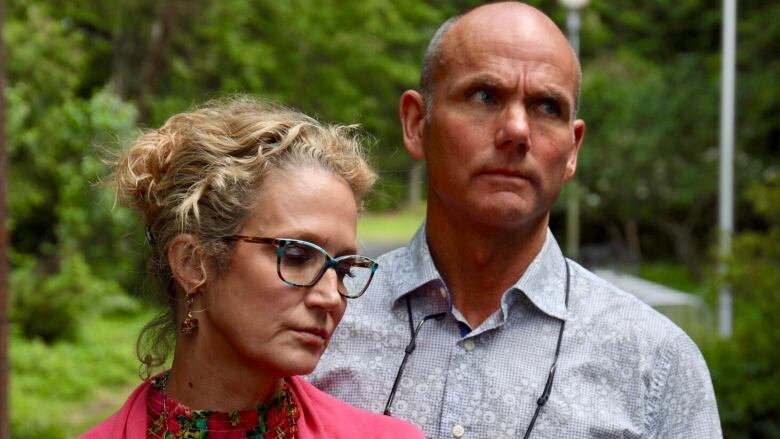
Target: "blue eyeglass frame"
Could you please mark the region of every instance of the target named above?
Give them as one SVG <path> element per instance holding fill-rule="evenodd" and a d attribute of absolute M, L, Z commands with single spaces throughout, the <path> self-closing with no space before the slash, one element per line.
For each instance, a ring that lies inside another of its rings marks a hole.
<path fill-rule="evenodd" d="M 363 261 L 370 263 L 371 274 L 362 290 L 357 295 L 347 295 L 337 289 L 341 296 L 352 299 L 358 298 L 364 294 L 371 282 L 375 273 L 380 265 L 371 258 L 359 255 L 346 255 L 335 258 L 331 257 L 324 249 L 316 244 L 303 240 L 287 238 L 277 238 L 259 237 L 243 235 L 232 235 L 222 238 L 227 241 L 237 241 L 258 244 L 266 244 L 276 246 L 277 262 L 277 274 L 282 281 L 290 286 L 299 287 L 310 287 L 316 284 L 322 277 L 328 268 L 336 268 L 341 261 L 348 258 L 358 258 Z M 281 264 L 283 253 L 283 247 L 291 243 L 296 243 L 316 249 L 326 256 L 327 259 L 320 270 L 311 282 L 307 284 L 301 284 L 289 281 L 281 273 Z"/>

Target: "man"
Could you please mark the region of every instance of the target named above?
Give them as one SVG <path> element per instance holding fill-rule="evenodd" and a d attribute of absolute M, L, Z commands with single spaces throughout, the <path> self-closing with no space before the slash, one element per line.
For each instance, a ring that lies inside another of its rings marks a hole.
<path fill-rule="evenodd" d="M 400 379 L 388 412 L 416 423 L 430 437 L 504 438 L 529 436 L 540 438 L 709 438 L 722 436 L 708 368 L 694 343 L 676 326 L 646 305 L 565 258 L 548 228 L 550 209 L 565 182 L 574 175 L 586 124 L 575 117 L 580 79 L 580 66 L 565 37 L 550 19 L 536 9 L 516 2 L 485 4 L 445 23 L 432 39 L 424 61 L 420 91 L 406 91 L 400 99 L 399 110 L 406 149 L 416 159 L 426 159 L 429 179 L 427 220 L 407 247 L 382 255 L 378 275 L 365 297 L 353 302 L 312 379 L 316 385 L 349 403 L 382 412 L 398 372 Z M 439 312 L 443 317 L 425 319 L 402 372 L 405 348 L 420 321 Z"/>

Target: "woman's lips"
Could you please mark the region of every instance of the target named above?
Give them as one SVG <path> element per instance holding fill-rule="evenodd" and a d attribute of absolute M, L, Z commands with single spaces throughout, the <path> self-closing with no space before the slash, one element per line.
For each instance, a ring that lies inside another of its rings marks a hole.
<path fill-rule="evenodd" d="M 304 343 L 314 345 L 325 345 L 328 341 L 330 337 L 330 333 L 324 329 L 318 328 L 293 328 L 292 330 L 302 339 Z"/>

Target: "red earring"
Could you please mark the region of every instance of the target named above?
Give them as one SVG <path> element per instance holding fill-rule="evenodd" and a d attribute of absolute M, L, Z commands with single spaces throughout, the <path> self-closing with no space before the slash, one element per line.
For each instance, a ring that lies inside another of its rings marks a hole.
<path fill-rule="evenodd" d="M 198 319 L 193 317 L 192 312 L 192 308 L 194 301 L 194 294 L 188 294 L 185 300 L 187 309 L 187 315 L 185 319 L 181 322 L 180 329 L 181 334 L 190 335 L 194 334 L 197 330 L 199 325 Z"/>

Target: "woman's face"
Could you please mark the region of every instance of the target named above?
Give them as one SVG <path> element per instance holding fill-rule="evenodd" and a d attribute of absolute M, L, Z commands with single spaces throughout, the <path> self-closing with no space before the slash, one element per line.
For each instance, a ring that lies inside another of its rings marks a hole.
<path fill-rule="evenodd" d="M 346 307 L 346 300 L 337 292 L 337 278 L 334 270 L 328 269 L 315 285 L 304 288 L 287 285 L 278 277 L 276 263 L 276 246 L 236 241 L 225 272 L 207 285 L 203 299 L 205 311 L 198 315 L 201 326 L 198 333 L 215 353 L 260 371 L 279 376 L 306 374 L 314 369 Z M 256 195 L 254 207 L 238 234 L 260 237 L 301 239 L 319 245 L 333 257 L 356 253 L 357 205 L 351 189 L 343 179 L 325 170 L 309 168 L 272 171 Z"/>

